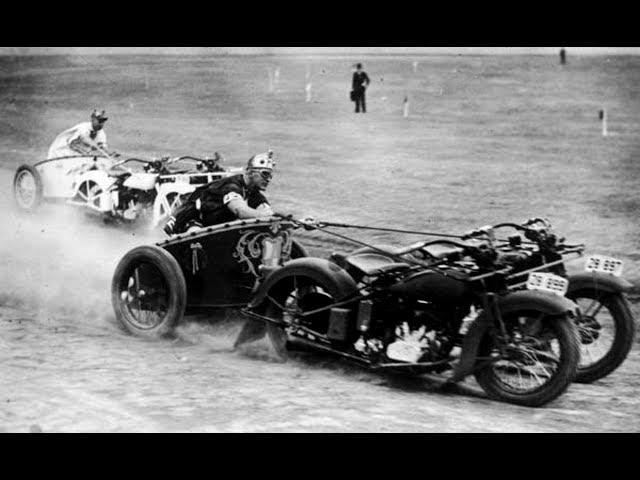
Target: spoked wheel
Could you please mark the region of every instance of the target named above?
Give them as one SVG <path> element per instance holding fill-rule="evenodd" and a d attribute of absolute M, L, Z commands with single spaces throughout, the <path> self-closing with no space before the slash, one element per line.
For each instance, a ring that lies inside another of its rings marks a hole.
<path fill-rule="evenodd" d="M 589 383 L 604 377 L 617 368 L 626 358 L 634 342 L 635 330 L 635 324 L 628 305 L 624 297 L 620 294 L 612 294 L 589 288 L 566 294 L 580 307 L 581 316 L 576 320 L 581 342 L 581 354 L 575 381 L 582 383 Z"/>
<path fill-rule="evenodd" d="M 161 201 L 160 205 L 159 216 L 157 222 L 159 224 L 168 217 L 182 204 L 181 197 L 179 193 L 173 192 L 166 195 L 166 203 Z"/>
<path fill-rule="evenodd" d="M 133 249 L 124 256 L 116 268 L 112 282 L 112 304 L 118 320 L 129 332 L 146 337 L 157 337 L 169 334 L 184 314 L 186 303 L 186 283 L 178 262 L 164 249 L 154 246 L 142 246 Z"/>
<path fill-rule="evenodd" d="M 262 313 L 268 317 L 284 323 L 281 327 L 275 326 L 267 327 L 263 322 L 260 326 L 257 320 L 250 320 L 255 326 L 247 323 L 235 342 L 236 346 L 262 338 L 268 330 L 273 343 L 277 346 L 286 344 L 287 340 L 296 337 L 304 337 L 308 339 L 322 341 L 328 332 L 330 311 L 326 310 L 306 315 L 308 313 L 334 303 L 334 299 L 344 297 L 345 293 L 341 291 L 340 287 L 327 279 L 316 279 L 308 275 L 291 275 L 278 282 L 269 292 L 262 308 Z"/>
<path fill-rule="evenodd" d="M 325 311 L 309 317 L 301 317 L 303 313 L 332 304 L 334 298 L 326 291 L 331 288 L 308 277 L 294 275 L 281 282 L 270 291 L 262 312 L 266 316 L 277 321 L 284 322 L 282 326 L 268 324 L 259 320 L 247 320 L 234 343 L 234 348 L 261 339 L 268 333 L 271 342 L 281 358 L 287 358 L 287 343 L 291 336 L 305 336 L 304 334 L 311 334 L 313 338 L 324 336 L 328 330 L 329 312 Z"/>
<path fill-rule="evenodd" d="M 90 180 L 86 180 L 79 186 L 77 197 L 79 201 L 86 203 L 87 206 L 95 210 L 100 210 L 100 196 L 103 192 L 103 189 L 95 182 Z"/>
<path fill-rule="evenodd" d="M 14 199 L 19 209 L 26 212 L 35 210 L 41 204 L 43 193 L 43 187 L 41 177 L 39 173 L 34 167 L 25 164 L 20 166 L 17 170 L 14 177 L 13 186 Z"/>
<path fill-rule="evenodd" d="M 315 310 L 320 309 L 334 303 L 336 292 L 332 290 L 332 286 L 305 276 L 291 276 L 286 291 L 281 293 L 279 302 L 272 302 L 271 311 L 279 313 L 281 319 L 288 324 L 287 331 L 294 332 L 301 327 L 308 333 L 314 332 L 323 336 L 328 333 L 330 313 L 329 309 L 314 313 Z"/>
<path fill-rule="evenodd" d="M 529 406 L 541 406 L 556 398 L 566 389 L 573 379 L 579 359 L 579 341 L 576 327 L 568 317 L 549 317 L 537 311 L 521 311 L 502 316 L 508 334 L 505 339 L 499 331 L 492 334 L 487 332 L 480 346 L 480 356 L 484 358 L 490 357 L 487 363 L 475 373 L 476 379 L 482 388 L 492 397 L 512 403 Z"/>

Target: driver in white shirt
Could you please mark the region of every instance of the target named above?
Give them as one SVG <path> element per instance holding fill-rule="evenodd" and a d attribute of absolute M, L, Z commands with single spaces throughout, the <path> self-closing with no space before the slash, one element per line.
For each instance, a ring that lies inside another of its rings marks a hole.
<path fill-rule="evenodd" d="M 51 145 L 48 152 L 47 159 L 71 156 L 97 156 L 101 157 L 114 156 L 119 156 L 114 152 L 110 153 L 106 150 L 108 149 L 106 134 L 103 128 L 108 118 L 104 110 L 100 112 L 94 110 L 91 115 L 91 121 L 78 124 L 64 131 L 57 136 Z M 106 162 L 106 167 L 110 166 L 111 162 Z"/>

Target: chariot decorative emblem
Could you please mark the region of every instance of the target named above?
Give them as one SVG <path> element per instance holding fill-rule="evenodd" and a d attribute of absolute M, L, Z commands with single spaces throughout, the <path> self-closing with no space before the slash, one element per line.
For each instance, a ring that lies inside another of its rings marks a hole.
<path fill-rule="evenodd" d="M 234 252 L 233 257 L 238 259 L 238 262 L 245 265 L 245 273 L 252 273 L 256 278 L 261 276 L 255 269 L 261 264 L 272 267 L 277 265 L 290 259 L 292 244 L 291 234 L 285 230 L 281 230 L 277 225 L 271 226 L 270 232 L 249 230 L 240 231 L 241 235 Z"/>

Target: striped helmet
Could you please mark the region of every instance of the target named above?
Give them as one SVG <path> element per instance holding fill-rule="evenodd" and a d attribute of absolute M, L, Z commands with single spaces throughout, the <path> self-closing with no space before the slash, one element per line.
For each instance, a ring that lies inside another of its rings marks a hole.
<path fill-rule="evenodd" d="M 247 170 L 256 169 L 265 169 L 272 170 L 275 166 L 275 162 L 273 159 L 273 153 L 271 149 L 266 153 L 262 153 L 252 156 L 248 161 Z"/>

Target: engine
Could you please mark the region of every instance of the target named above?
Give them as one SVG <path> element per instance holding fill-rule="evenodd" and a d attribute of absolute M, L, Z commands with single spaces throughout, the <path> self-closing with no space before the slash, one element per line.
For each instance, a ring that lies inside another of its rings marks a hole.
<path fill-rule="evenodd" d="M 389 361 L 414 363 L 419 362 L 433 362 L 447 357 L 454 346 L 461 320 L 464 316 L 463 308 L 439 307 L 429 302 L 417 301 L 407 302 L 400 299 L 395 302 L 370 304 L 361 301 L 358 317 L 357 329 L 361 333 L 354 345 L 355 350 L 368 357 L 378 357 L 384 354 Z"/>

